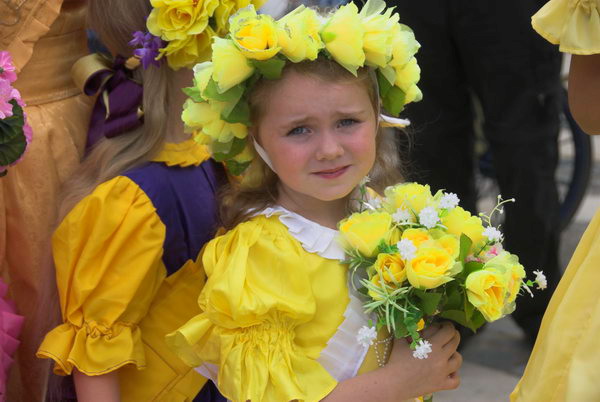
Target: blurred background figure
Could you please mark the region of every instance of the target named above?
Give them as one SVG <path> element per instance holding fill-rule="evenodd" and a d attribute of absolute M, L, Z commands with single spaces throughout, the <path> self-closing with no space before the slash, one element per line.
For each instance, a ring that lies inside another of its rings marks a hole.
<path fill-rule="evenodd" d="M 85 0 L 5 0 L 0 3 L 0 49 L 11 53 L 19 77 L 14 85 L 20 92 L 27 105 L 25 109 L 35 137 L 21 162 L 10 170 L 9 174 L 0 181 L 0 274 L 9 285 L 10 297 L 15 301 L 18 313 L 26 317 L 16 358 L 8 386 L 7 401 L 43 401 L 49 363 L 35 358 L 35 352 L 47 328 L 49 317 L 40 316 L 39 302 L 50 298 L 41 296 L 49 280 L 54 283 L 50 252 L 50 237 L 56 219 L 59 189 L 66 178 L 77 169 L 85 147 L 85 140 L 91 107 L 90 99 L 81 95 L 71 79 L 71 66 L 79 58 L 88 53 L 85 29 Z"/>
<path fill-rule="evenodd" d="M 548 289 L 519 305 L 513 317 L 524 332 L 530 345 L 534 343 L 545 308 L 560 277 L 558 260 L 559 238 L 558 218 L 559 200 L 554 176 L 558 157 L 560 79 L 560 56 L 556 49 L 537 36 L 530 26 L 530 16 L 545 2 L 541 0 L 476 1 L 458 0 L 450 2 L 442 0 L 387 0 L 388 6 L 395 6 L 401 22 L 410 26 L 422 46 L 417 56 L 422 71 L 419 85 L 423 93 L 423 100 L 408 107 L 404 114 L 411 120 L 414 143 L 410 151 L 411 170 L 420 173 L 408 179 L 431 185 L 433 191 L 440 189 L 457 193 L 464 208 L 477 213 L 477 195 L 475 183 L 475 98 L 481 106 L 483 121 L 483 133 L 489 145 L 494 171 L 504 199 L 515 197 L 517 202 L 506 206 L 505 220 L 501 228 L 506 239 L 505 247 L 520 256 L 521 262 L 528 270 L 543 269 L 548 278 Z"/>

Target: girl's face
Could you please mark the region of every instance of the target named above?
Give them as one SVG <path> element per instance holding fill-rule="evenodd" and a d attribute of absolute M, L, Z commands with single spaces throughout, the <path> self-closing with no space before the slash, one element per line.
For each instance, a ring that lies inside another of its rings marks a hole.
<path fill-rule="evenodd" d="M 375 112 L 367 90 L 362 82 L 356 81 L 342 81 L 334 83 L 294 72 L 290 72 L 267 92 L 268 99 L 261 100 L 263 111 L 258 127 L 258 141 L 266 151 L 280 180 L 281 191 L 299 202 L 312 200 L 329 201 L 338 200 L 347 196 L 371 169 L 375 159 L 377 123 Z"/>

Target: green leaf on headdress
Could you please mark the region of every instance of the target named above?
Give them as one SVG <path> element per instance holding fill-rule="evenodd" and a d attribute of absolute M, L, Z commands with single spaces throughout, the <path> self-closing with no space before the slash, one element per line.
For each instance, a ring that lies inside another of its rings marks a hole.
<path fill-rule="evenodd" d="M 225 163 L 227 168 L 232 175 L 237 176 L 241 175 L 248 167 L 249 166 L 251 162 L 245 162 L 241 163 L 232 159 L 231 160 L 227 160 Z"/>
<path fill-rule="evenodd" d="M 222 93 L 219 93 L 218 85 L 212 77 L 211 77 L 202 95 L 205 98 L 222 102 L 237 102 L 242 96 L 245 90 L 245 86 L 243 83 L 237 85 Z"/>
<path fill-rule="evenodd" d="M 222 162 L 228 159 L 230 159 L 237 155 L 243 151 L 246 145 L 246 138 L 242 139 L 235 137 L 230 142 L 224 143 L 216 141 L 211 144 L 211 148 L 213 159 L 219 162 Z"/>
<path fill-rule="evenodd" d="M 378 84 L 379 90 L 379 94 L 382 99 L 388 94 L 393 85 L 393 83 L 387 79 L 385 75 L 381 69 L 378 69 L 376 73 Z"/>
<path fill-rule="evenodd" d="M 241 98 L 231 109 L 227 108 L 224 109 L 222 115 L 221 113 L 221 118 L 228 123 L 234 124 L 237 123 L 243 124 L 249 126 L 250 124 L 250 110 L 249 105 L 247 101 Z M 225 113 L 226 109 L 229 112 Z"/>
<path fill-rule="evenodd" d="M 271 59 L 260 61 L 255 59 L 252 63 L 255 68 L 267 79 L 276 79 L 280 78 L 283 69 L 286 63 L 284 60 L 277 58 L 271 58 Z"/>
<path fill-rule="evenodd" d="M 382 99 L 383 105 L 386 111 L 391 115 L 397 118 L 404 107 L 406 95 L 401 89 L 393 85 Z"/>
<path fill-rule="evenodd" d="M 324 43 L 328 43 L 336 39 L 337 35 L 335 33 L 328 31 L 324 32 L 321 32 L 321 39 L 322 39 Z"/>
<path fill-rule="evenodd" d="M 23 154 L 27 146 L 27 142 L 23 128 L 24 120 L 23 110 L 14 99 L 9 102 L 13 105 L 13 116 L 0 120 L 0 166 L 7 166 L 18 160 Z"/>
<path fill-rule="evenodd" d="M 198 103 L 202 102 L 205 100 L 202 96 L 201 91 L 195 86 L 191 86 L 193 87 L 187 87 L 182 89 L 183 92 L 190 98 L 194 101 Z"/>

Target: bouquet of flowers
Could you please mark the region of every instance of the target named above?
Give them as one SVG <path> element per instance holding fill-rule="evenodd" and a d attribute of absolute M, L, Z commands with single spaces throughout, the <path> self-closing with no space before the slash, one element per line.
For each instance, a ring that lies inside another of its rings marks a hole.
<path fill-rule="evenodd" d="M 0 176 L 6 175 L 8 167 L 14 165 L 22 158 L 28 145 L 31 141 L 32 137 L 32 132 L 31 128 L 27 123 L 27 119 L 23 109 L 25 106 L 17 89 L 13 88 L 12 84 L 17 78 L 10 54 L 6 51 L 0 51 Z"/>
<path fill-rule="evenodd" d="M 474 331 L 486 322 L 497 320 L 515 309 L 515 299 L 522 289 L 533 296 L 530 288 L 535 285 L 540 289 L 546 288 L 546 281 L 542 271 L 534 271 L 536 280 L 526 280 L 526 272 L 516 256 L 503 249 L 502 244 L 503 236 L 499 229 L 491 225 L 494 213 L 503 213 L 503 206 L 514 199 L 504 201 L 499 195 L 496 207 L 489 215 L 473 216 L 458 205 L 459 200 L 456 194 L 439 191 L 433 196 L 428 185 L 405 183 L 386 188 L 384 197 L 377 196 L 361 184 L 360 210 L 339 223 L 341 241 L 344 246 L 352 276 L 352 282 L 365 297 L 364 307 L 367 313 L 375 313 L 374 326 L 362 328 L 357 337 L 358 341 L 366 345 L 372 344 L 378 329 L 385 327 L 397 338 L 411 337 L 414 358 L 425 359 L 431 351 L 431 344 L 418 333 L 436 317 L 452 320 Z"/>

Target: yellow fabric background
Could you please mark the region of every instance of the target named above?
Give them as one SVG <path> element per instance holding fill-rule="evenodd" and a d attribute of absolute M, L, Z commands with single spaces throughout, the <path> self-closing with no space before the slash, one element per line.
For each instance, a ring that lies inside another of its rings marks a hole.
<path fill-rule="evenodd" d="M 46 293 L 53 282 L 51 278 L 50 235 L 56 223 L 57 199 L 60 186 L 79 164 L 83 152 L 92 100 L 80 94 L 70 78 L 71 66 L 75 59 L 88 53 L 84 28 L 85 4 L 79 0 L 11 0 L 8 4 L 20 6 L 18 11 L 10 10 L 6 2 L 0 2 L 0 49 L 10 51 L 19 74 L 15 87 L 20 91 L 27 106 L 25 110 L 33 130 L 33 140 L 20 164 L 9 169 L 8 175 L 0 180 L 0 273 L 9 284 L 9 290 L 20 314 L 26 317 L 14 365 L 11 369 L 7 400 L 40 401 L 45 393 L 48 364 L 35 358 L 35 352 L 53 317 L 39 307 L 42 302 L 51 299 Z"/>
<path fill-rule="evenodd" d="M 549 401 L 600 401 L 600 372 L 599 368 L 600 352 L 600 310 L 598 284 L 600 280 L 600 211 L 598 211 L 585 232 L 553 296 L 543 319 L 538 339 L 521 380 L 511 395 L 511 401 L 526 402 Z"/>

